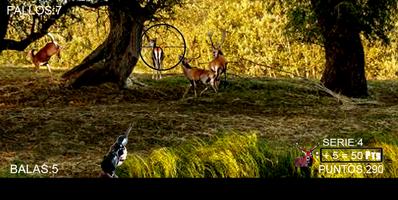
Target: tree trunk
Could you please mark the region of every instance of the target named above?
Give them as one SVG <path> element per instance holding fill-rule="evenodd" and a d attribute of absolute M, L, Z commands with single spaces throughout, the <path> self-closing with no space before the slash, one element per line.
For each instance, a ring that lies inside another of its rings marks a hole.
<path fill-rule="evenodd" d="M 7 12 L 7 6 L 9 5 L 9 1 L 7 0 L 0 0 L 0 54 L 3 49 L 2 47 L 4 46 L 4 38 L 6 37 L 9 20 L 9 16 L 10 17 Z"/>
<path fill-rule="evenodd" d="M 350 97 L 364 97 L 368 95 L 367 88 L 367 83 L 365 75 L 365 59 L 363 45 L 362 45 L 359 33 L 346 32 L 344 33 L 338 32 L 331 37 L 325 38 L 325 48 L 326 64 L 321 81 L 326 87 L 334 91 Z"/>
<path fill-rule="evenodd" d="M 312 7 L 317 17 L 317 21 L 322 34 L 325 51 L 326 62 L 325 69 L 322 76 L 321 81 L 327 88 L 334 91 L 350 97 L 363 97 L 368 96 L 367 87 L 367 83 L 365 75 L 365 58 L 363 46 L 361 42 L 360 33 L 361 31 L 360 24 L 350 2 L 342 0 L 311 0 Z"/>
<path fill-rule="evenodd" d="M 98 85 L 107 82 L 112 82 L 117 84 L 121 88 L 126 88 L 125 84 L 126 80 L 133 70 L 139 58 L 139 51 L 141 44 L 141 35 L 145 18 L 143 15 L 137 15 L 138 12 L 135 9 L 127 7 L 121 8 L 116 3 L 108 7 L 110 23 L 110 32 L 106 40 L 95 51 L 85 58 L 83 62 L 62 76 L 65 79 L 71 79 L 71 85 L 73 88 L 77 88 L 88 85 Z"/>

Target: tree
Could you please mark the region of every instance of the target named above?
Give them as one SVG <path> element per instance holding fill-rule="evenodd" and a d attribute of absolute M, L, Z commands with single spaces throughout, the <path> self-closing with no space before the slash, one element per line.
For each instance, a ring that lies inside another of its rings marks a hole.
<path fill-rule="evenodd" d="M 386 34 L 393 28 L 394 16 L 393 14 L 397 9 L 398 0 L 293 0 L 285 2 L 287 6 L 290 6 L 289 15 L 289 22 L 287 26 L 287 33 L 296 38 L 306 42 L 311 42 L 319 44 L 323 46 L 326 60 L 325 69 L 322 76 L 321 81 L 327 88 L 351 97 L 363 97 L 368 95 L 367 84 L 365 73 L 365 59 L 364 50 L 361 39 L 361 33 L 369 40 L 381 39 L 386 44 L 390 43 Z"/>
<path fill-rule="evenodd" d="M 0 53 L 4 50 L 11 50 L 22 51 L 33 42 L 34 42 L 44 36 L 48 33 L 48 29 L 64 16 L 73 16 L 72 9 L 76 7 L 83 7 L 98 8 L 106 5 L 107 1 L 105 0 L 70 0 L 66 1 L 58 0 L 39 0 L 28 2 L 17 0 L 1 0 L 0 7 L 1 16 L 0 21 Z M 24 7 L 39 6 L 39 5 L 56 7 L 54 6 L 59 4 L 62 8 L 50 15 L 40 15 L 34 12 L 28 18 L 24 15 L 18 14 L 12 12 L 8 13 L 7 10 L 7 6 L 13 6 L 21 9 Z M 8 39 L 6 34 L 10 29 L 11 26 L 17 29 L 15 34 L 19 35 L 20 40 Z"/>
<path fill-rule="evenodd" d="M 6 34 L 7 30 L 8 23 L 9 19 L 9 15 L 7 13 L 7 7 L 9 4 L 8 0 L 1 0 L 0 3 L 0 38 L 4 38 Z M 0 51 L 1 53 L 1 49 Z"/>
<path fill-rule="evenodd" d="M 161 10 L 166 12 L 170 12 L 172 7 L 180 2 L 179 0 L 148 1 L 114 0 L 108 5 L 108 9 L 110 22 L 110 32 L 107 39 L 94 51 L 84 59 L 82 63 L 63 75 L 62 77 L 66 79 L 72 79 L 72 87 L 80 87 L 86 85 L 97 85 L 106 82 L 111 82 L 115 83 L 121 88 L 126 88 L 125 82 L 139 59 L 139 52 L 141 44 L 141 36 L 145 21 L 154 19 L 154 14 Z"/>
<path fill-rule="evenodd" d="M 125 82 L 135 66 L 139 58 L 139 51 L 141 43 L 141 35 L 145 21 L 157 19 L 155 15 L 160 12 L 170 13 L 173 6 L 181 2 L 181 0 L 114 0 L 110 1 L 102 0 L 69 0 L 64 2 L 61 9 L 57 14 L 40 19 L 37 26 L 35 16 L 30 23 L 30 27 L 39 27 L 35 28 L 31 28 L 31 32 L 27 34 L 25 38 L 19 41 L 12 40 L 1 38 L 0 47 L 0 51 L 4 49 L 19 50 L 23 50 L 31 43 L 44 36 L 52 25 L 63 16 L 71 13 L 72 8 L 79 6 L 84 6 L 93 8 L 97 8 L 103 6 L 107 6 L 110 23 L 110 32 L 106 40 L 77 66 L 63 75 L 63 78 L 71 81 L 71 86 L 77 88 L 86 85 L 97 85 L 106 82 L 111 82 L 115 83 L 121 88 L 125 88 Z M 48 3 L 57 3 L 57 0 L 47 0 Z M 10 19 L 7 24 L 13 23 Z"/>

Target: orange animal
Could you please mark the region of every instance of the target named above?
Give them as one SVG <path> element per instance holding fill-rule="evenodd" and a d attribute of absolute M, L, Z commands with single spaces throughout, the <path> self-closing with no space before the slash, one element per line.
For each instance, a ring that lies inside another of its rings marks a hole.
<path fill-rule="evenodd" d="M 221 75 L 222 74 L 226 75 L 225 76 L 225 82 L 226 80 L 227 61 L 225 58 L 223 53 L 221 49 L 221 47 L 225 40 L 226 33 L 224 31 L 222 37 L 222 38 L 220 43 L 216 46 L 214 44 L 212 38 L 212 33 L 208 33 L 209 38 L 211 43 L 213 54 L 213 59 L 209 64 L 209 69 L 215 73 L 216 75 L 216 84 L 217 90 L 220 83 Z"/>
<path fill-rule="evenodd" d="M 192 59 L 183 58 L 180 55 L 180 60 L 182 59 L 182 67 L 184 75 L 190 82 L 190 86 L 185 92 L 183 96 L 183 99 L 185 96 L 189 91 L 192 86 L 194 90 L 195 97 L 197 97 L 196 86 L 196 82 L 199 81 L 205 85 L 208 86 L 199 94 L 201 95 L 211 86 L 215 92 L 216 93 L 217 93 L 217 89 L 215 84 L 216 76 L 213 72 L 209 70 L 201 69 L 195 67 L 191 67 L 189 63 Z"/>
<path fill-rule="evenodd" d="M 52 73 L 51 70 L 51 68 L 48 62 L 53 55 L 57 54 L 59 59 L 60 58 L 61 58 L 60 52 L 62 48 L 55 40 L 51 33 L 46 34 L 51 38 L 51 42 L 48 43 L 35 54 L 33 49 L 28 52 L 28 55 L 31 59 L 32 63 L 35 65 L 35 69 L 39 71 L 39 67 L 45 65 L 47 68 L 50 74 Z"/>

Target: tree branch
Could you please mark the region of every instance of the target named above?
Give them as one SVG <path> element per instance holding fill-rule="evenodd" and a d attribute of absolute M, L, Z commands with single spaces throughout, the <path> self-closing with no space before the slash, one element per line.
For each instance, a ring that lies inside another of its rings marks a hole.
<path fill-rule="evenodd" d="M 98 8 L 102 6 L 105 6 L 109 4 L 109 2 L 104 0 L 100 0 L 94 3 L 90 1 L 67 1 L 67 3 L 63 5 L 59 12 L 55 15 L 47 19 L 42 25 L 40 29 L 36 32 L 31 32 L 26 38 L 19 41 L 7 39 L 2 39 L 4 38 L 3 36 L 0 40 L 0 52 L 3 50 L 13 50 L 22 51 L 33 42 L 39 39 L 47 34 L 50 27 L 56 23 L 56 21 L 66 14 L 73 8 L 76 7 L 83 7 Z"/>

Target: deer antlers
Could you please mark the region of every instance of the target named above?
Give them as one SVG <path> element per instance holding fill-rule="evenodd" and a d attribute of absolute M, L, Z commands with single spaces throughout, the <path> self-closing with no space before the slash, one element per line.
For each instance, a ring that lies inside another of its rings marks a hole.
<path fill-rule="evenodd" d="M 317 144 L 309 150 L 311 151 L 311 152 L 320 145 L 318 144 L 320 143 Z"/>
<path fill-rule="evenodd" d="M 307 153 L 307 150 L 306 149 L 299 146 L 297 142 L 296 144 L 297 148 L 303 152 L 303 153 Z M 319 145 L 319 143 L 317 144 L 310 149 L 309 152 L 311 152 L 316 149 Z"/>
<path fill-rule="evenodd" d="M 196 47 L 197 49 L 198 44 L 197 37 L 195 36 L 191 44 L 191 52 L 195 52 Z M 194 60 L 196 60 L 200 58 L 201 56 L 200 52 L 197 57 L 187 58 L 189 57 L 185 56 L 187 61 L 190 62 Z M 181 54 L 179 58 L 182 59 L 181 56 L 182 58 Z M 188 56 L 188 51 L 187 54 Z"/>
<path fill-rule="evenodd" d="M 212 38 L 213 34 L 212 32 L 208 32 L 207 34 L 209 38 L 210 41 L 210 45 L 215 49 L 220 49 L 223 44 L 225 41 L 226 35 L 226 31 L 223 31 L 221 41 L 217 46 L 217 48 L 214 44 Z M 206 40 L 208 44 L 209 44 L 209 42 Z"/>

